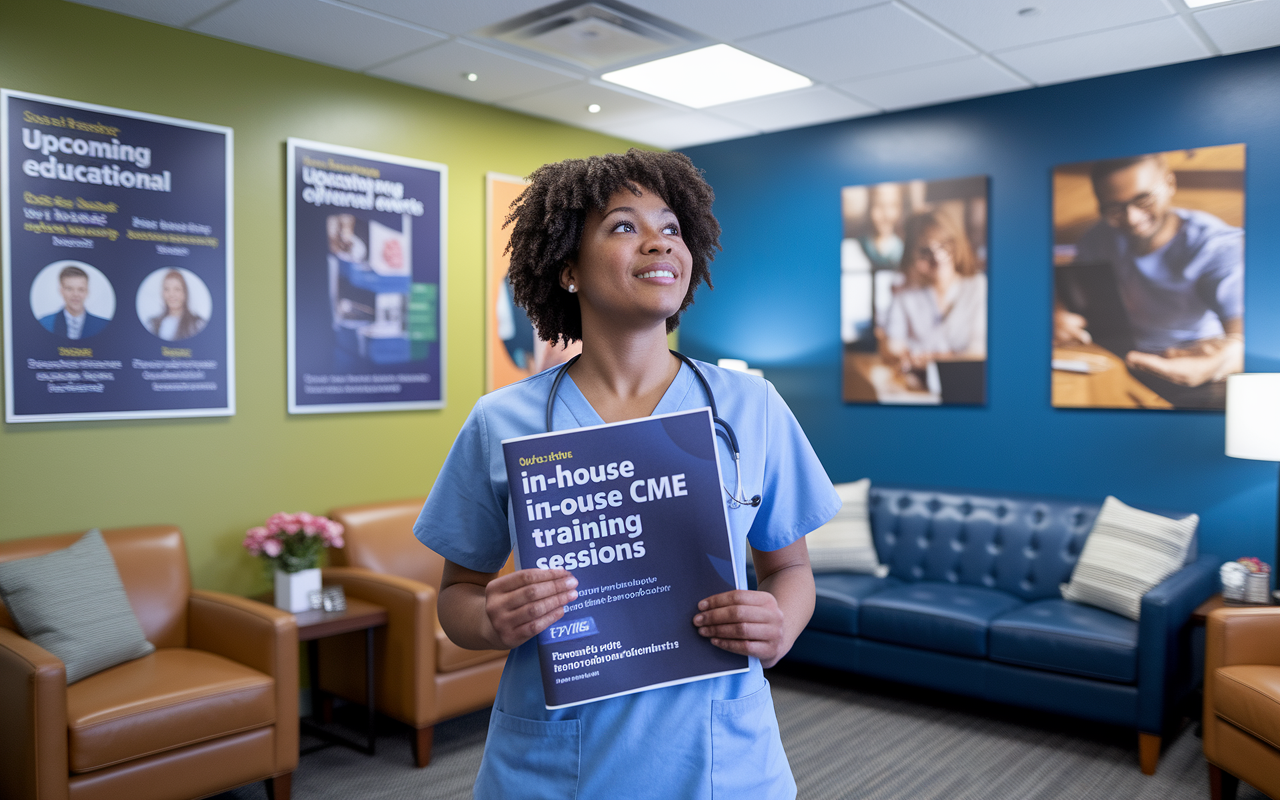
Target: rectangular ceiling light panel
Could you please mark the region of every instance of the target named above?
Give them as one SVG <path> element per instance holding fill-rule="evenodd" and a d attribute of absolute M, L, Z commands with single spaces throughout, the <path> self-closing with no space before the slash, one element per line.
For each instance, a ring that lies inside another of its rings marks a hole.
<path fill-rule="evenodd" d="M 607 73 L 601 76 L 603 80 L 694 108 L 703 108 L 811 86 L 812 80 L 723 43 Z"/>

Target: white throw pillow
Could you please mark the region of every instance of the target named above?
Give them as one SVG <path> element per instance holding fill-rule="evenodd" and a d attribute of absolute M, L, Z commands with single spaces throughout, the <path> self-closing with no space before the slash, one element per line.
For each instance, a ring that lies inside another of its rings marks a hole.
<path fill-rule="evenodd" d="M 868 516 L 867 501 L 870 479 L 863 479 L 856 482 L 834 485 L 842 501 L 842 508 L 829 522 L 807 535 L 806 540 L 813 572 L 848 572 L 873 574 L 880 578 L 888 574 L 888 567 L 880 564 L 874 545 Z"/>
<path fill-rule="evenodd" d="M 1087 539 L 1069 582 L 1060 587 L 1065 599 L 1106 609 L 1135 620 L 1139 620 L 1142 596 L 1182 567 L 1199 519 L 1195 513 L 1179 521 L 1133 508 L 1108 495 Z"/>

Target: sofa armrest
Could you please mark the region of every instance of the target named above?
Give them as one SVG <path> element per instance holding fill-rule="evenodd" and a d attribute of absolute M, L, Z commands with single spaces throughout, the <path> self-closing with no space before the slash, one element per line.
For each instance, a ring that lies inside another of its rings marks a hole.
<path fill-rule="evenodd" d="M 1206 623 L 1206 671 L 1225 666 L 1245 664 L 1280 666 L 1280 608 L 1270 607 L 1228 607 L 1214 610 L 1209 616 Z"/>
<path fill-rule="evenodd" d="M 0 719 L 5 720 L 0 726 L 0 797 L 27 800 L 66 800 L 69 790 L 65 667 L 60 659 L 10 629 L 0 627 Z"/>
<path fill-rule="evenodd" d="M 297 766 L 299 729 L 298 716 L 298 640 L 296 619 L 292 614 L 253 600 L 220 592 L 192 590 L 188 610 L 189 647 L 220 655 L 274 677 L 277 715 L 276 734 L 276 774 L 291 771 Z"/>
<path fill-rule="evenodd" d="M 1218 590 L 1218 568 L 1221 560 L 1210 554 L 1204 554 L 1149 591 L 1142 599 L 1139 624 L 1138 727 L 1140 731 L 1160 735 L 1164 726 L 1166 706 L 1193 683 L 1193 670 L 1190 660 L 1190 638 L 1187 623 L 1196 608 Z"/>
<path fill-rule="evenodd" d="M 437 590 L 426 583 L 356 567 L 328 567 L 322 572 L 324 584 L 342 585 L 346 595 L 380 605 L 387 610 L 386 647 L 381 657 L 380 695 L 396 707 L 394 715 L 405 721 L 413 721 L 420 726 L 433 722 L 436 710 L 436 662 Z"/>

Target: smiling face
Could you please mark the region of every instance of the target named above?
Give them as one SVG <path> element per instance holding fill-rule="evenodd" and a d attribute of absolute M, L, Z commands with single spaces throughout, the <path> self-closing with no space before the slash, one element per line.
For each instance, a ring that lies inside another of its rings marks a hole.
<path fill-rule="evenodd" d="M 927 286 L 948 287 L 957 274 L 955 259 L 952 254 L 950 242 L 942 240 L 941 231 L 933 230 L 923 238 L 913 254 L 915 261 L 914 265 L 918 275 Z"/>
<path fill-rule="evenodd" d="M 81 316 L 85 310 L 85 303 L 89 290 L 89 283 L 86 277 L 75 275 L 68 275 L 60 279 L 60 291 L 67 311 L 73 316 Z"/>
<path fill-rule="evenodd" d="M 1095 190 L 1101 215 L 1108 224 L 1126 236 L 1139 252 L 1147 252 L 1163 243 L 1157 241 L 1168 227 L 1172 219 L 1170 210 L 1176 186 L 1173 174 L 1162 161 L 1153 158 L 1142 160 L 1125 168 L 1117 170 L 1095 181 Z"/>
<path fill-rule="evenodd" d="M 180 316 L 185 308 L 187 300 L 186 291 L 183 280 L 175 275 L 169 275 L 163 280 L 162 289 L 162 297 L 168 314 L 172 316 Z"/>
<path fill-rule="evenodd" d="M 567 290 L 571 284 L 575 286 L 581 307 L 584 333 L 612 326 L 639 327 L 656 326 L 665 333 L 665 320 L 678 312 L 689 289 L 692 258 L 681 236 L 678 218 L 662 198 L 644 188 L 638 196 L 624 188 L 615 193 L 601 210 L 591 210 L 586 216 L 577 257 L 569 261 L 561 273 L 561 286 Z"/>

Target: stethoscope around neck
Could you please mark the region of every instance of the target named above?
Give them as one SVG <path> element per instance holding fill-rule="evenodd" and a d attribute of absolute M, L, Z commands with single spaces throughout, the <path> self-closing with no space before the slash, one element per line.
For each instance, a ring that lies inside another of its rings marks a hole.
<path fill-rule="evenodd" d="M 730 491 L 727 486 L 722 486 L 729 498 L 730 507 L 748 506 L 758 507 L 762 500 L 760 494 L 748 499 L 743 495 L 739 445 L 736 436 L 729 423 L 719 417 L 713 392 L 708 382 L 694 362 L 682 353 L 673 350 L 669 351 L 678 358 L 691 369 L 705 391 L 711 411 L 715 433 L 727 442 L 733 456 L 736 478 L 736 491 Z M 559 386 L 568 370 L 582 355 L 576 354 L 559 368 L 552 384 L 546 406 L 546 429 L 548 433 L 553 432 L 553 409 Z"/>

